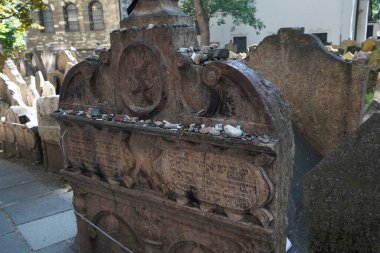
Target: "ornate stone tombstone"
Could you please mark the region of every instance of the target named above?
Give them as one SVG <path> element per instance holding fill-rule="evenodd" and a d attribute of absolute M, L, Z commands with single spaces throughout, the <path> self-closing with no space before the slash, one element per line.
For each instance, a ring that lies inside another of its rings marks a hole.
<path fill-rule="evenodd" d="M 74 203 L 78 224 L 78 240 L 81 252 L 129 252 L 126 247 L 136 253 L 149 252 L 181 253 L 192 252 L 283 252 L 285 248 L 285 212 L 294 151 L 288 105 L 277 88 L 240 61 L 210 61 L 203 65 L 194 65 L 187 53 L 177 53 L 181 47 L 197 47 L 195 31 L 177 5 L 177 1 L 162 1 L 140 0 L 130 18 L 121 22 L 123 28 L 111 33 L 111 50 L 101 52 L 100 61 L 90 60 L 77 64 L 68 72 L 63 84 L 59 105 L 60 110 L 53 114 L 62 127 L 62 147 L 67 167 L 62 172 L 70 182 L 74 191 Z M 234 138 L 227 135 L 230 128 L 226 125 L 239 125 L 244 132 Z M 207 126 L 215 126 L 213 134 L 204 132 Z M 215 129 L 225 126 L 225 132 Z"/>

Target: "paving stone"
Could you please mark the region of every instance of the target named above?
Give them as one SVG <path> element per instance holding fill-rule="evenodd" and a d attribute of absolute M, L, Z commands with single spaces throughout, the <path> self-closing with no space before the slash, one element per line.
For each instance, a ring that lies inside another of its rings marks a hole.
<path fill-rule="evenodd" d="M 72 191 L 68 191 L 70 192 L 66 192 L 58 195 L 59 197 L 63 199 L 71 205 L 72 205 L 73 193 Z"/>
<path fill-rule="evenodd" d="M 16 164 L 11 163 L 1 160 L 0 161 L 0 175 L 1 177 L 5 175 L 11 174 L 18 173 L 22 171 L 25 171 L 26 169 Z"/>
<path fill-rule="evenodd" d="M 0 236 L 3 235 L 10 233 L 14 231 L 14 226 L 13 228 L 12 223 L 11 221 L 3 211 L 1 211 L 0 214 Z"/>
<path fill-rule="evenodd" d="M 29 247 L 25 244 L 24 240 L 21 234 L 17 232 L 12 233 L 1 236 L 0 237 L 0 253 L 32 253 L 32 252 Z"/>
<path fill-rule="evenodd" d="M 72 205 L 67 202 L 56 194 L 50 194 L 48 195 L 20 202 L 14 205 L 5 208 L 5 210 L 9 215 L 16 225 L 25 223 L 45 217 L 72 209 Z"/>
<path fill-rule="evenodd" d="M 24 171 L 19 171 L 21 172 L 4 175 L 0 177 L 0 190 L 3 189 L 10 187 L 24 184 L 36 181 L 38 180 L 29 173 L 30 172 Z"/>
<path fill-rule="evenodd" d="M 74 252 L 71 247 L 73 243 L 74 239 L 74 237 L 72 240 L 64 241 L 58 243 L 53 245 L 49 246 L 37 251 L 36 253 L 74 253 Z"/>
<path fill-rule="evenodd" d="M 68 211 L 61 213 L 57 214 L 41 219 L 17 226 L 17 227 L 33 250 L 38 250 L 57 243 L 61 241 L 67 240 L 75 236 L 77 231 L 75 217 L 73 211 Z"/>
<path fill-rule="evenodd" d="M 3 207 L 9 204 L 14 203 L 15 203 L 22 200 L 29 199 L 36 196 L 48 193 L 50 189 L 38 182 L 32 182 L 34 183 L 30 183 L 18 186 L 11 187 L 1 190 L 0 191 L 0 207 Z"/>

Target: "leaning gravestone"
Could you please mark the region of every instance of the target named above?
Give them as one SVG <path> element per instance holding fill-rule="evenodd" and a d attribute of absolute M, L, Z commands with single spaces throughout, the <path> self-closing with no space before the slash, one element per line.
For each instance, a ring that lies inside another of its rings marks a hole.
<path fill-rule="evenodd" d="M 285 221 L 287 197 L 293 160 L 294 147 L 288 107 L 278 88 L 265 80 L 241 61 L 220 61 L 208 62 L 203 66 L 193 64 L 189 55 L 176 52 L 180 48 L 197 46 L 195 30 L 185 15 L 179 10 L 177 1 L 156 1 L 140 0 L 129 18 L 120 22 L 123 28 L 111 33 L 111 50 L 100 52 L 100 61 L 90 60 L 79 63 L 68 72 L 63 84 L 58 111 L 53 114 L 62 126 L 62 146 L 67 166 L 62 172 L 72 185 L 74 192 L 74 204 L 78 225 L 78 241 L 81 252 L 126 252 L 126 247 L 137 253 L 160 252 L 180 253 L 201 252 L 205 253 L 218 252 L 283 252 L 285 248 Z M 248 134 L 242 135 L 240 130 L 227 125 L 238 125 Z M 218 129 L 225 126 L 225 135 Z M 238 138 L 227 137 L 226 133 L 237 136 Z M 214 132 L 206 134 L 205 130 Z"/>
<path fill-rule="evenodd" d="M 268 80 L 280 86 L 292 109 L 292 123 L 300 132 L 317 152 L 324 155 L 357 129 L 360 124 L 364 106 L 364 97 L 368 74 L 368 70 L 365 65 L 365 61 L 360 60 L 352 62 L 346 62 L 339 57 L 327 51 L 324 46 L 317 37 L 311 34 L 304 34 L 302 29 L 283 28 L 279 30 L 277 35 L 268 36 L 259 44 L 258 48 L 249 55 L 248 63 Z"/>
<path fill-rule="evenodd" d="M 380 252 L 380 172 L 380 113 L 378 112 L 361 125 L 359 129 L 351 136 L 343 142 L 320 162 L 313 170 L 306 175 L 304 187 L 307 221 L 310 234 L 310 252 L 363 252 L 370 253 Z"/>

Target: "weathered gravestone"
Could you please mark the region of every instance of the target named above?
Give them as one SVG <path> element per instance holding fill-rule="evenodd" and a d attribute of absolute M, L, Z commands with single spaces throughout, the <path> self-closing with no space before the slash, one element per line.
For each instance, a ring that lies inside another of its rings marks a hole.
<path fill-rule="evenodd" d="M 177 5 L 177 1 L 156 1 L 140 0 L 130 18 L 122 22 L 123 29 L 111 33 L 111 50 L 100 52 L 100 61 L 87 61 L 79 63 L 68 72 L 63 84 L 59 105 L 60 111 L 53 114 L 60 122 L 62 129 L 62 146 L 67 165 L 63 173 L 70 182 L 74 191 L 74 203 L 78 225 L 78 240 L 81 252 L 125 252 L 124 246 L 135 252 L 169 252 L 173 253 L 202 252 L 283 252 L 285 248 L 285 223 L 287 196 L 293 160 L 294 147 L 288 107 L 279 90 L 240 61 L 222 61 L 208 62 L 205 66 L 193 65 L 189 55 L 177 53 L 178 48 L 197 46 L 195 31 Z M 251 134 L 241 138 L 231 138 L 224 135 L 217 136 L 184 130 L 192 123 L 213 126 L 217 124 L 239 124 L 244 131 Z M 158 120 L 183 123 L 182 128 L 176 124 L 164 123 Z"/>
<path fill-rule="evenodd" d="M 380 113 L 376 113 L 362 124 L 358 130 L 329 154 L 310 172 L 306 175 L 304 187 L 307 220 L 310 233 L 310 252 L 363 252 L 370 253 L 380 252 L 380 159 Z"/>
<path fill-rule="evenodd" d="M 277 35 L 266 37 L 249 57 L 248 63 L 268 80 L 280 86 L 292 109 L 292 123 L 301 133 L 316 151 L 324 155 L 356 129 L 360 124 L 363 108 L 364 95 L 366 91 L 366 86 L 368 71 L 363 61 L 345 62 L 339 57 L 327 51 L 318 38 L 311 34 L 304 34 L 302 29 L 283 28 L 279 30 Z"/>
<path fill-rule="evenodd" d="M 37 107 L 38 129 L 39 135 L 41 139 L 42 148 L 44 163 L 45 168 L 51 171 L 55 172 L 59 172 L 63 167 L 63 155 L 60 146 L 61 133 L 59 124 L 56 120 L 50 117 L 50 114 L 58 109 L 59 95 L 44 97 L 39 98 L 37 102 Z"/>
<path fill-rule="evenodd" d="M 0 123 L 0 139 L 3 143 L 5 148 L 5 153 L 10 156 L 17 156 L 36 162 L 40 162 L 42 159 L 42 154 L 41 147 L 40 138 L 38 134 L 36 110 L 34 108 L 25 106 L 12 106 L 4 113 L 5 121 Z"/>

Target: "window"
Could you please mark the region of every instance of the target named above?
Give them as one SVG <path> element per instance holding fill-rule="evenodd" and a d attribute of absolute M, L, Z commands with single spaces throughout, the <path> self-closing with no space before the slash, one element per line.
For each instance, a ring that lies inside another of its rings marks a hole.
<path fill-rule="evenodd" d="M 237 47 L 237 53 L 242 53 L 247 51 L 247 37 L 233 37 L 233 41 L 234 43 Z"/>
<path fill-rule="evenodd" d="M 68 3 L 64 8 L 64 16 L 66 24 L 66 31 L 79 31 L 79 25 L 78 12 L 77 7 L 72 3 Z"/>
<path fill-rule="evenodd" d="M 326 33 L 312 33 L 319 38 L 324 45 L 325 45 L 327 44 L 328 34 Z"/>
<path fill-rule="evenodd" d="M 90 25 L 90 29 L 93 30 L 104 30 L 104 29 L 103 9 L 101 3 L 94 1 L 89 4 L 89 11 Z"/>
<path fill-rule="evenodd" d="M 367 29 L 367 34 L 366 38 L 373 37 L 374 35 L 374 25 L 372 24 L 368 24 Z"/>
<path fill-rule="evenodd" d="M 41 32 L 43 32 L 50 33 L 55 31 L 54 29 L 54 25 L 53 14 L 50 8 L 48 6 L 47 8 L 49 9 L 44 10 L 40 10 L 39 13 L 40 25 L 44 27 L 43 31 L 42 29 Z"/>

